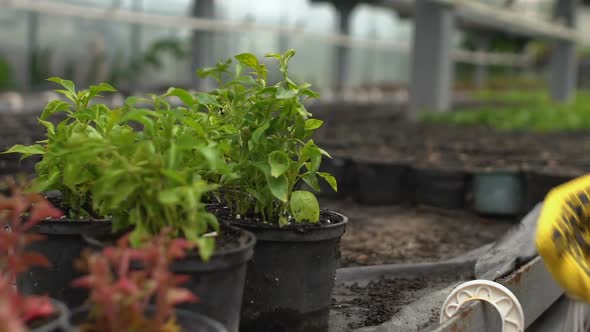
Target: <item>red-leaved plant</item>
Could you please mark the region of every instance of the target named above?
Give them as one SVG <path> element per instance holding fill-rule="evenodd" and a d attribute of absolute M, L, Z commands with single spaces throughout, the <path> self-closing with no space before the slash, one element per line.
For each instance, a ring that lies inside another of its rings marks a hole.
<path fill-rule="evenodd" d="M 189 241 L 182 239 L 170 239 L 168 230 L 163 230 L 161 234 L 147 241 L 139 248 L 131 248 L 128 234 L 119 239 L 116 246 L 106 247 L 100 252 L 91 254 L 85 253 L 83 264 L 88 274 L 74 281 L 73 286 L 90 288 L 88 320 L 79 325 L 81 330 L 87 332 L 93 331 L 108 332 L 131 331 L 162 332 L 175 332 L 181 330 L 174 315 L 174 306 L 181 303 L 197 301 L 197 297 L 188 290 L 177 286 L 187 281 L 187 276 L 174 275 L 169 270 L 170 262 L 185 257 L 187 249 L 194 247 Z"/>
<path fill-rule="evenodd" d="M 35 266 L 49 267 L 50 263 L 43 255 L 25 249 L 29 244 L 42 239 L 42 235 L 27 233 L 29 229 L 47 217 L 57 218 L 62 216 L 61 212 L 50 204 L 42 195 L 35 193 L 28 193 L 12 179 L 8 178 L 0 183 L 0 230 L 0 332 L 19 332 L 27 330 L 27 324 L 35 320 L 51 316 L 55 312 L 49 298 L 40 296 L 26 296 L 19 293 L 14 286 L 18 275 Z"/>

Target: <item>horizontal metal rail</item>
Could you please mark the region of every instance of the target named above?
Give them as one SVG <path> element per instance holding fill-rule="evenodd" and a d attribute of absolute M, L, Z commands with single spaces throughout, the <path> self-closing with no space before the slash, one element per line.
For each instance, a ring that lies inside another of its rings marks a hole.
<path fill-rule="evenodd" d="M 456 16 L 460 25 L 472 28 L 482 28 L 509 32 L 516 35 L 524 35 L 552 39 L 574 41 L 580 41 L 579 32 L 563 25 L 547 21 L 537 18 L 524 16 L 520 13 L 508 9 L 496 7 L 488 4 L 473 0 L 431 0 L 434 2 L 444 5 L 454 7 Z M 402 15 L 414 15 L 414 10 L 415 0 L 367 0 L 367 3 L 381 6 L 393 9 Z"/>
<path fill-rule="evenodd" d="M 332 34 L 307 31 L 297 27 L 284 27 L 226 20 L 166 15 L 138 12 L 115 7 L 99 8 L 63 3 L 57 3 L 45 0 L 0 0 L 0 6 L 12 9 L 29 11 L 43 14 L 65 16 L 99 20 L 108 20 L 125 23 L 167 27 L 190 30 L 248 32 L 271 32 L 279 35 L 296 36 L 307 39 L 325 42 L 340 46 L 384 50 L 406 53 L 410 53 L 410 44 L 354 37 L 342 34 Z M 531 61 L 531 57 L 524 54 L 476 52 L 465 50 L 455 50 L 454 55 L 455 62 L 501 66 L 513 66 L 517 67 L 525 65 Z M 414 0 L 404 0 L 407 4 L 411 4 Z"/>

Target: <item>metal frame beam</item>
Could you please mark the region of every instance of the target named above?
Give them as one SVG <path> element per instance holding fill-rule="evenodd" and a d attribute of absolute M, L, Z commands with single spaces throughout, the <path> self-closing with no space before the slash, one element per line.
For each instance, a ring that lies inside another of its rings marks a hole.
<path fill-rule="evenodd" d="M 421 110 L 438 111 L 447 111 L 451 105 L 451 91 L 453 79 L 453 55 L 452 37 L 454 33 L 455 21 L 452 7 L 429 0 L 417 0 L 414 21 L 413 54 L 411 70 L 409 117 L 416 120 Z"/>
<path fill-rule="evenodd" d="M 551 76 L 550 89 L 552 98 L 557 101 L 564 102 L 570 102 L 575 96 L 575 92 L 577 85 L 577 73 L 578 63 L 575 40 L 556 40 L 553 44 L 553 52 L 551 62 Z M 565 25 L 571 28 L 576 28 L 576 9 L 579 4 L 579 0 L 557 0 L 554 12 L 554 19 L 563 21 Z"/>

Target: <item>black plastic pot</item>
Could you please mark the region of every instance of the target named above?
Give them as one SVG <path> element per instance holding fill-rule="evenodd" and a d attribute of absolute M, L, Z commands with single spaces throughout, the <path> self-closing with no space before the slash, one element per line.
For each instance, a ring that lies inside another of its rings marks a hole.
<path fill-rule="evenodd" d="M 227 330 L 221 323 L 197 313 L 175 308 L 176 323 L 180 326 L 182 332 L 227 332 Z M 72 312 L 69 324 L 71 327 L 68 332 L 77 332 L 80 330 L 75 327 L 82 323 L 87 319 L 89 311 L 87 306 L 83 306 L 75 309 Z M 153 308 L 148 308 L 148 314 L 153 312 Z"/>
<path fill-rule="evenodd" d="M 221 248 L 216 249 L 208 262 L 203 262 L 198 254 L 190 254 L 182 260 L 178 260 L 172 263 L 170 269 L 174 273 L 189 276 L 189 280 L 181 286 L 187 288 L 199 297 L 199 302 L 181 305 L 177 306 L 188 311 L 199 313 L 212 318 L 220 322 L 231 332 L 237 332 L 240 324 L 240 312 L 246 275 L 247 263 L 252 257 L 256 240 L 253 234 L 243 229 L 222 224 L 220 239 L 225 237 L 234 239 L 238 243 L 231 246 L 221 245 Z M 89 236 L 85 236 L 88 245 L 97 250 L 104 246 L 104 242 Z M 139 265 L 134 265 L 139 269 Z"/>
<path fill-rule="evenodd" d="M 19 291 L 28 294 L 48 295 L 53 298 L 63 302 L 70 307 L 80 306 L 87 297 L 87 290 L 70 286 L 71 281 L 80 276 L 80 272 L 74 267 L 74 262 L 81 254 L 87 245 L 81 235 L 85 234 L 98 237 L 111 233 L 111 223 L 107 220 L 86 221 L 62 220 L 46 220 L 32 228 L 30 232 L 44 235 L 46 239 L 30 244 L 29 249 L 43 254 L 52 264 L 51 268 L 43 268 L 35 267 L 20 275 L 17 281 Z"/>
<path fill-rule="evenodd" d="M 413 172 L 413 180 L 415 188 L 415 193 L 414 197 L 416 203 L 440 208 L 453 209 L 461 209 L 465 207 L 466 197 L 469 177 L 465 172 L 452 170 L 440 169 L 415 168 Z"/>
<path fill-rule="evenodd" d="M 178 306 L 189 311 L 200 313 L 219 321 L 231 332 L 238 332 L 240 322 L 240 312 L 246 277 L 247 262 L 252 258 L 256 239 L 252 233 L 234 227 L 222 226 L 222 233 L 232 233 L 240 238 L 240 244 L 237 248 L 216 250 L 208 262 L 203 262 L 199 256 L 193 255 L 173 263 L 171 269 L 174 273 L 190 275 L 189 281 L 181 286 L 190 290 L 200 298 L 199 302 Z"/>
<path fill-rule="evenodd" d="M 354 191 L 354 178 L 351 160 L 343 158 L 335 157 L 332 159 L 324 158 L 320 167 L 320 171 L 330 173 L 337 179 L 338 191 L 335 192 L 327 182 L 319 178 L 320 192 L 319 196 L 333 199 L 344 199 L 350 196 Z"/>
<path fill-rule="evenodd" d="M 62 303 L 58 301 L 52 299 L 51 301 L 53 306 L 57 313 L 57 316 L 49 318 L 50 319 L 39 321 L 35 321 L 28 327 L 30 332 L 58 332 L 67 331 L 69 328 L 69 323 L 70 313 L 67 307 Z"/>
<path fill-rule="evenodd" d="M 532 171 L 527 171 L 524 175 L 525 188 L 524 203 L 524 207 L 527 211 L 533 208 L 538 203 L 544 200 L 548 192 L 552 189 L 575 178 L 574 176 L 551 174 L 542 172 Z"/>
<path fill-rule="evenodd" d="M 240 328 L 241 332 L 279 331 L 286 332 L 312 332 L 327 331 L 332 292 L 339 255 L 339 243 L 348 219 L 344 216 L 334 212 L 322 212 L 322 218 L 329 218 L 333 224 L 323 224 L 319 226 L 280 227 L 272 225 L 232 221 L 231 224 L 248 230 L 255 234 L 257 241 L 253 258 L 249 263 L 243 302 Z"/>
<path fill-rule="evenodd" d="M 411 195 L 409 194 L 407 177 L 408 173 L 408 169 L 405 165 L 380 163 L 360 161 L 355 161 L 356 183 L 356 189 L 354 199 L 361 204 L 372 205 L 382 205 L 399 204 L 408 201 Z"/>

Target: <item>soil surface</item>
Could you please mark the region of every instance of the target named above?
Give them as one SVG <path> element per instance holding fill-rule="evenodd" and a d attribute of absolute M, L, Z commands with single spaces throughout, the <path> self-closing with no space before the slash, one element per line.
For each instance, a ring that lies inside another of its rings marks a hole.
<path fill-rule="evenodd" d="M 412 278 L 382 279 L 370 282 L 364 285 L 355 284 L 341 285 L 336 286 L 333 293 L 333 304 L 332 309 L 333 315 L 342 315 L 346 318 L 348 330 L 352 330 L 367 326 L 376 326 L 389 320 L 404 306 L 409 304 L 430 293 L 444 288 L 461 279 L 460 278 L 447 276 L 435 276 L 431 278 L 418 277 Z M 437 321 L 439 316 L 438 312 L 433 312 L 431 322 Z"/>
<path fill-rule="evenodd" d="M 321 206 L 342 213 L 350 218 L 344 235 L 341 240 L 341 254 L 340 265 L 343 267 L 403 263 L 429 262 L 438 261 L 460 255 L 494 241 L 503 235 L 514 223 L 510 220 L 486 218 L 462 211 L 453 211 L 422 207 L 405 207 L 401 206 L 387 207 L 369 207 L 356 204 L 349 201 L 335 201 L 321 200 Z"/>

